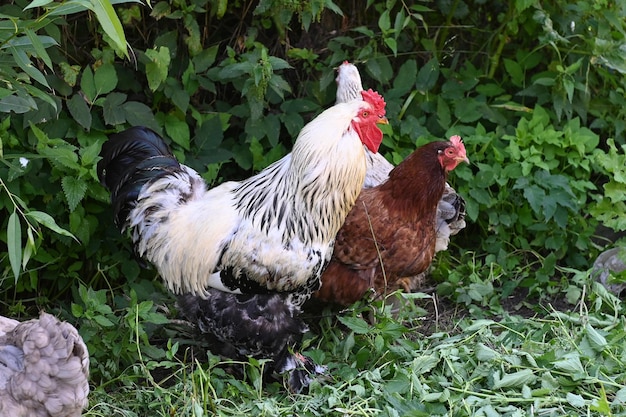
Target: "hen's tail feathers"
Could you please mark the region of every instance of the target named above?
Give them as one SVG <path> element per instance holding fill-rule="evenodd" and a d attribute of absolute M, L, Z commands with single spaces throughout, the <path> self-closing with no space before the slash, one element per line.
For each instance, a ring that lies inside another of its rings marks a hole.
<path fill-rule="evenodd" d="M 365 182 L 364 180 L 363 188 L 372 188 L 381 184 L 387 180 L 390 172 L 395 167 L 379 153 L 374 153 L 365 147 L 366 159 L 366 164 L 367 168 Z"/>
<path fill-rule="evenodd" d="M 438 204 L 437 211 L 437 221 L 436 252 L 447 250 L 451 236 L 458 234 L 466 225 L 465 218 L 466 214 L 465 207 L 465 200 L 450 186 L 446 184 L 443 196 Z"/>
<path fill-rule="evenodd" d="M 452 188 L 447 184 L 441 201 L 446 203 L 453 209 L 443 216 L 451 229 L 451 235 L 455 235 L 466 226 L 465 220 L 466 214 L 466 201 Z"/>
<path fill-rule="evenodd" d="M 132 127 L 122 132 L 111 135 L 108 141 L 104 143 L 100 155 L 102 159 L 98 162 L 97 169 L 100 181 L 111 193 L 111 202 L 113 207 L 116 223 L 121 230 L 124 226 L 128 215 L 133 207 L 141 189 L 147 183 L 164 175 L 181 170 L 180 166 L 166 143 L 157 133 L 146 127 Z"/>

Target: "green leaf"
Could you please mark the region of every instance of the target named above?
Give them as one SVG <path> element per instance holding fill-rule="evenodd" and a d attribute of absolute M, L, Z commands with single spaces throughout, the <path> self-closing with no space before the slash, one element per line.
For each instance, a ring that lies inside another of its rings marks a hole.
<path fill-rule="evenodd" d="M 94 83 L 98 96 L 102 95 L 107 94 L 115 89 L 116 85 L 117 87 L 118 79 L 117 74 L 114 66 L 110 63 L 106 63 L 98 67 L 97 67 L 94 73 Z"/>
<path fill-rule="evenodd" d="M 174 142 L 178 144 L 185 149 L 188 150 L 190 149 L 190 132 L 188 124 L 183 120 L 181 120 L 176 117 L 172 115 L 167 115 L 165 118 L 164 126 L 167 133 Z"/>
<path fill-rule="evenodd" d="M 112 321 L 105 317 L 100 315 L 97 315 L 93 317 L 93 320 L 100 325 L 104 327 L 111 327 L 115 325 Z"/>
<path fill-rule="evenodd" d="M 28 112 L 32 110 L 37 110 L 38 107 L 35 101 L 30 97 L 20 97 L 16 95 L 11 95 L 6 97 L 5 97 L 0 100 L 0 112 L 7 113 L 14 112 L 20 114 Z"/>
<path fill-rule="evenodd" d="M 567 393 L 566 398 L 568 402 L 568 403 L 575 407 L 582 408 L 585 406 L 585 402 L 584 398 L 580 395 L 578 394 L 574 394 L 570 392 L 571 393 Z"/>
<path fill-rule="evenodd" d="M 83 166 L 87 166 L 91 165 L 95 162 L 99 155 L 101 148 L 101 144 L 97 141 L 85 147 L 80 148 L 79 153 L 81 159 L 81 163 Z"/>
<path fill-rule="evenodd" d="M 433 58 L 424 65 L 419 71 L 417 76 L 416 85 L 417 89 L 423 92 L 427 92 L 434 88 L 437 82 L 440 73 L 439 64 L 436 58 Z"/>
<path fill-rule="evenodd" d="M 49 87 L 48 83 L 43 74 L 36 68 L 35 68 L 27 55 L 25 51 L 18 49 L 11 45 L 9 48 L 16 62 L 21 69 L 31 78 L 35 80 L 46 87 L 50 88 Z"/>
<path fill-rule="evenodd" d="M 36 250 L 35 242 L 33 234 L 33 229 L 29 227 L 25 230 L 27 230 L 27 239 L 26 244 L 24 247 L 22 258 L 22 268 L 25 270 L 28 263 L 32 255 Z"/>
<path fill-rule="evenodd" d="M 75 210 L 77 206 L 84 197 L 87 189 L 87 183 L 82 179 L 69 176 L 62 177 L 62 187 L 71 212 Z"/>
<path fill-rule="evenodd" d="M 157 50 L 151 49 L 146 50 L 145 53 L 150 60 L 146 65 L 146 75 L 149 87 L 152 91 L 156 91 L 161 84 L 167 79 L 171 57 L 169 48 L 162 46 Z"/>
<path fill-rule="evenodd" d="M 495 359 L 499 357 L 499 354 L 495 351 L 484 344 L 480 342 L 476 347 L 475 352 L 476 358 L 480 361 L 487 362 Z"/>
<path fill-rule="evenodd" d="M 461 122 L 466 123 L 471 123 L 476 121 L 480 119 L 483 115 L 481 106 L 473 99 L 468 98 L 464 98 L 455 102 L 454 114 Z"/>
<path fill-rule="evenodd" d="M 33 97 L 43 101 L 50 105 L 51 109 L 56 112 L 58 108 L 57 102 L 52 95 L 45 92 L 38 88 L 28 84 L 21 85 L 27 93 Z"/>
<path fill-rule="evenodd" d="M 41 7 L 45 6 L 53 2 L 53 0 L 33 0 L 32 2 L 27 5 L 24 9 L 25 10 L 32 8 Z"/>
<path fill-rule="evenodd" d="M 68 110 L 76 122 L 89 132 L 92 122 L 92 116 L 90 110 L 82 96 L 79 94 L 75 94 L 67 103 Z"/>
<path fill-rule="evenodd" d="M 31 42 L 34 49 L 36 53 L 36 56 L 44 62 L 48 68 L 52 69 L 52 63 L 50 58 L 45 49 L 45 47 L 41 39 L 42 38 L 35 34 L 31 29 L 25 28 L 24 31 Z M 56 46 L 56 41 L 49 37 L 44 37 L 52 40 Z"/>
<path fill-rule="evenodd" d="M 102 106 L 103 108 L 103 114 L 105 123 L 114 126 L 126 122 L 126 112 L 122 105 L 124 104 L 127 98 L 127 95 L 122 93 L 116 92 L 112 92 L 106 97 Z"/>
<path fill-rule="evenodd" d="M 504 58 L 504 65 L 507 72 L 511 76 L 511 81 L 515 86 L 522 87 L 524 80 L 524 74 L 521 66 L 517 62 L 510 59 Z"/>
<path fill-rule="evenodd" d="M 179 108 L 181 112 L 185 113 L 188 109 L 190 100 L 190 96 L 185 90 L 181 89 L 176 89 L 170 97 L 173 103 Z"/>
<path fill-rule="evenodd" d="M 225 128 L 223 127 L 219 116 L 214 114 L 202 122 L 200 127 L 195 130 L 194 142 L 198 148 L 204 148 L 217 149 L 222 142 L 224 137 L 223 133 Z"/>
<path fill-rule="evenodd" d="M 518 14 L 519 12 L 521 15 L 521 11 L 522 12 L 536 3 L 536 0 L 515 0 L 515 8 Z"/>
<path fill-rule="evenodd" d="M 407 60 L 400 68 L 397 75 L 394 80 L 393 85 L 393 92 L 394 96 L 399 97 L 403 96 L 409 93 L 414 87 L 415 80 L 417 76 L 417 65 L 415 60 Z"/>
<path fill-rule="evenodd" d="M 94 75 L 92 71 L 90 66 L 86 66 L 83 72 L 80 83 L 81 89 L 91 104 L 94 102 L 97 96 L 94 78 Z"/>
<path fill-rule="evenodd" d="M 566 355 L 565 355 L 564 359 L 554 362 L 554 366 L 559 369 L 563 371 L 567 372 L 573 375 L 584 375 L 585 372 L 579 357 L 578 353 L 571 353 Z"/>
<path fill-rule="evenodd" d="M 134 126 L 144 126 L 149 127 L 156 131 L 161 130 L 160 126 L 156 123 L 155 118 L 150 108 L 146 105 L 142 103 L 134 101 L 128 101 L 121 106 L 125 114 L 125 118 L 127 122 Z"/>
<path fill-rule="evenodd" d="M 451 113 L 448 104 L 441 96 L 437 96 L 437 118 L 441 127 L 445 130 L 449 129 L 451 125 Z"/>
<path fill-rule="evenodd" d="M 384 39 L 384 43 L 388 46 L 395 56 L 397 56 L 397 42 L 394 38 L 388 37 Z"/>
<path fill-rule="evenodd" d="M 356 334 L 364 334 L 368 333 L 371 329 L 366 321 L 358 317 L 349 317 L 339 316 L 338 318 L 340 322 L 346 326 Z"/>
<path fill-rule="evenodd" d="M 375 59 L 371 59 L 366 62 L 366 68 L 369 73 L 377 80 L 382 83 L 386 83 L 393 77 L 394 73 L 391 67 L 389 60 L 384 55 Z"/>
<path fill-rule="evenodd" d="M 381 14 L 378 20 L 378 25 L 382 32 L 385 33 L 389 31 L 391 27 L 390 14 L 390 13 L 389 9 L 385 9 Z"/>
<path fill-rule="evenodd" d="M 585 331 L 588 339 L 593 349 L 600 352 L 604 350 L 608 347 L 608 343 L 605 337 L 601 334 L 588 323 L 585 326 Z"/>
<path fill-rule="evenodd" d="M 223 79 L 238 78 L 245 74 L 252 74 L 254 67 L 253 63 L 249 62 L 242 62 L 228 65 L 221 69 L 219 73 L 219 78 Z"/>
<path fill-rule="evenodd" d="M 40 154 L 46 157 L 53 165 L 66 167 L 76 171 L 81 171 L 82 167 L 78 163 L 78 156 L 76 153 L 76 147 L 60 139 L 49 139 L 46 134 L 34 125 L 31 123 L 31 129 L 32 131 L 38 139 L 37 150 Z"/>
<path fill-rule="evenodd" d="M 17 212 L 14 210 L 12 214 L 9 216 L 7 228 L 7 238 L 8 254 L 11 267 L 14 276 L 15 282 L 17 282 L 21 269 L 22 252 L 21 231 L 21 226 Z"/>
<path fill-rule="evenodd" d="M 203 73 L 207 71 L 209 67 L 213 65 L 215 62 L 218 50 L 218 45 L 215 45 L 205 49 L 197 55 L 193 57 L 193 62 L 195 69 L 197 73 Z"/>
<path fill-rule="evenodd" d="M 531 369 L 523 369 L 523 370 L 509 374 L 505 374 L 501 379 L 496 379 L 493 388 L 496 389 L 508 387 L 517 387 L 533 383 L 537 378 Z"/>
<path fill-rule="evenodd" d="M 269 56 L 268 59 L 273 71 L 281 70 L 282 69 L 289 69 L 293 67 L 285 60 L 281 58 L 273 56 Z"/>
<path fill-rule="evenodd" d="M 74 317 L 79 318 L 83 316 L 84 312 L 84 311 L 83 307 L 77 304 L 73 303 L 71 305 L 71 310 L 72 314 Z"/>
<path fill-rule="evenodd" d="M 220 19 L 223 17 L 227 9 L 228 1 L 229 0 L 218 0 L 218 5 L 215 13 L 217 18 Z"/>
<path fill-rule="evenodd" d="M 273 114 L 268 114 L 267 116 L 261 119 L 264 131 L 266 135 L 269 140 L 270 144 L 273 148 L 278 145 L 280 130 L 280 121 L 278 116 Z"/>
<path fill-rule="evenodd" d="M 291 92 L 291 88 L 289 84 L 285 81 L 283 77 L 274 74 L 269 81 L 269 86 L 281 99 L 285 98 L 283 92 Z"/>
<path fill-rule="evenodd" d="M 77 240 L 70 232 L 62 228 L 57 225 L 55 220 L 49 214 L 39 211 L 30 211 L 26 213 L 25 212 L 25 216 L 34 220 L 38 223 L 59 234 L 65 236 L 70 237 Z"/>
<path fill-rule="evenodd" d="M 128 53 L 125 36 L 122 25 L 118 17 L 109 0 L 90 0 L 93 12 L 94 12 L 102 28 L 113 42 L 111 46 L 126 57 L 128 57 Z"/>
<path fill-rule="evenodd" d="M 86 11 L 87 10 L 91 10 L 92 8 L 90 4 L 83 1 L 80 3 L 74 1 L 74 2 L 55 3 L 54 6 L 50 7 L 48 15 L 49 17 L 56 16 L 69 15 Z"/>

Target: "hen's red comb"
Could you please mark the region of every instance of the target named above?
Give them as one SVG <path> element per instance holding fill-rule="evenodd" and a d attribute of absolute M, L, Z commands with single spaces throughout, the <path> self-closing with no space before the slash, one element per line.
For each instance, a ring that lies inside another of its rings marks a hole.
<path fill-rule="evenodd" d="M 371 89 L 366 90 L 361 92 L 363 100 L 371 104 L 375 112 L 380 115 L 385 115 L 385 108 L 386 104 L 383 97 L 378 93 Z"/>
<path fill-rule="evenodd" d="M 450 137 L 450 142 L 456 147 L 460 145 L 463 145 L 462 139 L 460 136 L 456 135 Z"/>
<path fill-rule="evenodd" d="M 449 139 L 453 146 L 456 150 L 459 158 L 466 160 L 464 161 L 468 163 L 469 163 L 469 159 L 468 161 L 466 154 L 466 150 L 461 137 L 457 135 L 455 135 L 450 137 L 450 139 Z"/>

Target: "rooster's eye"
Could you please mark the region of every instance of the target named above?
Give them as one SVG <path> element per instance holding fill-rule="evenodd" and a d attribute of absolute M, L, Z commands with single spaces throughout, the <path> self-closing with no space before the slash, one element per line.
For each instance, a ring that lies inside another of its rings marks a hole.
<path fill-rule="evenodd" d="M 369 116 L 369 112 L 368 111 L 364 111 L 362 114 L 362 117 L 367 118 Z"/>

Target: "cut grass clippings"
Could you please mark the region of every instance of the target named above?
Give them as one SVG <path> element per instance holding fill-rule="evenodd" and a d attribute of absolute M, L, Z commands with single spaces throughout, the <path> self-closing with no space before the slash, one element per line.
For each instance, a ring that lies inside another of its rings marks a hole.
<path fill-rule="evenodd" d="M 548 306 L 543 315 L 527 318 L 505 313 L 491 317 L 452 319 L 452 328 L 427 335 L 418 332 L 423 318 L 416 318 L 408 308 L 395 315 L 391 313 L 392 308 L 379 305 L 346 311 L 336 320 L 329 317 L 322 319 L 318 333 L 307 340 L 307 354 L 328 367 L 327 377 L 313 382 L 309 394 L 288 394 L 280 382 L 262 382 L 262 362 L 234 364 L 209 355 L 209 362 L 171 360 L 167 362 L 138 364 L 120 377 L 121 385 L 94 390 L 87 416 L 339 416 L 626 416 L 626 322 L 622 303 L 595 284 L 591 306 L 580 303 L 574 311 L 556 311 Z M 244 366 L 245 378 L 236 377 L 225 371 L 230 366 Z M 167 367 L 167 377 L 158 382 L 149 372 Z"/>

